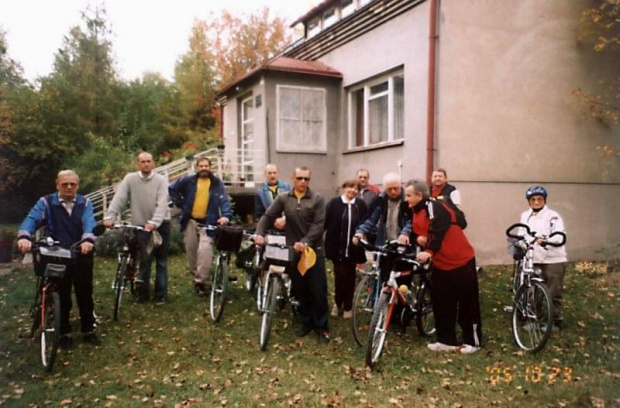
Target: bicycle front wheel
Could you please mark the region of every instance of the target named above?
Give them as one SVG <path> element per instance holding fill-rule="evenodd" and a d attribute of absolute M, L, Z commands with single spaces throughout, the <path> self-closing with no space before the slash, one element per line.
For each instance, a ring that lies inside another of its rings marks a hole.
<path fill-rule="evenodd" d="M 114 283 L 115 297 L 113 317 L 113 321 L 118 321 L 118 317 L 121 305 L 124 288 L 124 280 L 126 272 L 127 266 L 127 257 L 123 256 L 120 261 L 119 265 L 118 265 Z"/>
<path fill-rule="evenodd" d="M 531 285 L 521 285 L 514 298 L 512 317 L 512 329 L 513 337 L 517 345 L 522 349 L 530 353 L 536 353 L 544 348 L 550 336 L 552 329 L 552 303 L 550 294 L 546 286 L 540 282 L 531 282 Z"/>
<path fill-rule="evenodd" d="M 229 267 L 228 263 L 224 260 L 220 258 L 218 262 L 215 270 L 213 274 L 210 301 L 210 314 L 213 321 L 218 323 L 221 318 L 225 305 Z"/>
<path fill-rule="evenodd" d="M 275 314 L 278 301 L 278 296 L 280 292 L 280 282 L 277 276 L 272 276 L 267 284 L 266 291 L 267 289 L 265 307 L 262 312 L 262 316 L 260 334 L 260 350 L 264 351 L 267 346 Z"/>
<path fill-rule="evenodd" d="M 374 308 L 377 295 L 379 291 L 377 287 L 377 277 L 372 275 L 363 274 L 355 289 L 353 300 L 353 304 L 351 326 L 354 338 L 359 346 L 364 346 L 368 335 Z"/>
<path fill-rule="evenodd" d="M 379 298 L 373 314 L 366 345 L 366 364 L 372 368 L 374 364 L 378 361 L 382 353 L 384 347 L 389 325 L 388 315 L 389 315 L 391 293 L 382 293 Z"/>
<path fill-rule="evenodd" d="M 416 295 L 416 325 L 420 336 L 425 337 L 433 335 L 436 332 L 430 286 L 427 283 L 420 285 Z"/>
<path fill-rule="evenodd" d="M 43 314 L 41 323 L 40 340 L 42 365 L 49 371 L 52 370 L 56 357 L 58 348 L 61 328 L 60 300 L 57 292 L 52 292 L 46 296 L 43 308 Z"/>

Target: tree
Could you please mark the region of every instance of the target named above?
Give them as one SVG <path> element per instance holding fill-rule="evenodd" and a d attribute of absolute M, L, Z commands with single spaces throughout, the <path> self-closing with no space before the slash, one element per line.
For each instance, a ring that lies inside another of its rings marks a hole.
<path fill-rule="evenodd" d="M 620 61 L 620 0 L 596 0 L 596 5 L 587 9 L 582 13 L 581 20 L 582 26 L 578 37 L 579 41 L 589 46 L 595 53 L 607 53 L 610 61 L 617 74 Z M 578 101 L 586 105 L 592 117 L 608 126 L 618 125 L 620 110 L 620 73 L 616 75 L 611 81 L 602 83 L 604 89 L 597 91 L 577 88 L 572 92 Z M 616 148 L 612 146 L 601 146 L 604 156 L 619 156 Z"/>
<path fill-rule="evenodd" d="M 224 85 L 245 75 L 249 70 L 266 62 L 285 48 L 291 41 L 291 35 L 287 33 L 287 28 L 284 20 L 277 16 L 271 17 L 269 7 L 264 7 L 260 12 L 250 15 L 245 21 L 243 18 L 234 16 L 225 10 L 219 18 L 214 18 L 207 24 L 214 48 L 213 52 L 216 63 L 215 68 L 219 85 Z"/>

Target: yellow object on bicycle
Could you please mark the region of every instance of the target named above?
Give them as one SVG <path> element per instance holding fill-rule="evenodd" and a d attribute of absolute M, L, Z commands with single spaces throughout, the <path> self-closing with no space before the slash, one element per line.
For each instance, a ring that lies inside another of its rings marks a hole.
<path fill-rule="evenodd" d="M 310 247 L 306 247 L 303 251 L 300 260 L 298 264 L 298 270 L 303 277 L 307 271 L 315 265 L 316 261 L 316 254 L 314 250 Z"/>

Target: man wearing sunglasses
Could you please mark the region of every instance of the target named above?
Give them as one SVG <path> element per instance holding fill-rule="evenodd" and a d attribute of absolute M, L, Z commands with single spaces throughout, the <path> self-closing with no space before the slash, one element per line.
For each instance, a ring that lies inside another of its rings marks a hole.
<path fill-rule="evenodd" d="M 60 343 L 62 347 L 69 347 L 72 342 L 71 328 L 70 324 L 71 294 L 72 284 L 75 288 L 75 293 L 80 313 L 81 329 L 84 341 L 93 344 L 99 344 L 99 339 L 94 330 L 95 326 L 93 291 L 93 246 L 96 238 L 93 232 L 95 221 L 92 204 L 89 199 L 77 193 L 79 186 L 79 176 L 72 170 L 64 170 L 59 172 L 56 181 L 57 192 L 40 198 L 21 224 L 18 234 L 18 249 L 23 253 L 30 252 L 32 245 L 31 241 L 35 232 L 41 227 L 46 227 L 48 235 L 64 247 L 69 247 L 80 240 L 84 240 L 79 247 L 76 263 L 68 265 L 66 276 L 62 279 L 59 291 L 61 306 L 61 331 Z"/>
<path fill-rule="evenodd" d="M 311 172 L 309 168 L 303 166 L 295 168 L 292 178 L 293 189 L 287 193 L 278 195 L 272 204 L 261 218 L 257 226 L 255 244 L 264 245 L 264 236 L 267 230 L 273 227 L 276 220 L 284 213 L 286 220 L 285 232 L 287 245 L 292 247 L 297 254 L 294 265 L 289 272 L 295 292 L 300 301 L 299 310 L 299 318 L 301 325 L 296 334 L 302 338 L 314 330 L 319 336 L 319 341 L 324 344 L 329 343 L 330 337 L 328 322 L 327 282 L 325 268 L 325 255 L 323 245 L 323 238 L 325 214 L 325 202 L 323 197 L 309 188 Z M 301 255 L 308 247 L 313 249 L 316 254 L 316 263 L 302 275 L 296 268 Z"/>

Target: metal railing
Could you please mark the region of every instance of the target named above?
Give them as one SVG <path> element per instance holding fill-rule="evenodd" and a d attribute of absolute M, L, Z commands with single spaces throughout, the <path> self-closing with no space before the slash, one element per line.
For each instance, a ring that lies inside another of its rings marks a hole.
<path fill-rule="evenodd" d="M 213 173 L 222 179 L 226 185 L 232 186 L 252 188 L 258 183 L 263 183 L 264 157 L 263 151 L 243 151 L 236 149 L 214 148 L 177 160 L 156 168 L 153 171 L 166 177 L 169 183 L 174 181 L 186 175 L 195 173 L 195 160 L 200 157 L 206 157 L 210 159 Z M 114 185 L 106 187 L 86 195 L 93 203 L 95 219 L 102 219 L 120 183 L 115 183 Z"/>

